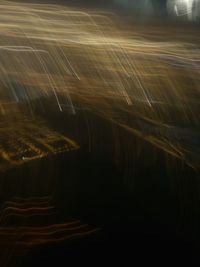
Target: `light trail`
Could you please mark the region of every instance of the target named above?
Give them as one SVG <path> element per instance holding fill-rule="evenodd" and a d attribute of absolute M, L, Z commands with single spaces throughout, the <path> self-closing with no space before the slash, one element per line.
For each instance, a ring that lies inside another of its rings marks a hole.
<path fill-rule="evenodd" d="M 112 124 L 116 155 L 120 158 L 120 154 L 127 153 L 131 160 L 133 151 L 121 149 L 119 133 L 115 133 L 114 129 L 116 125 L 129 133 L 131 137 L 136 137 L 160 149 L 175 158 L 179 158 L 193 168 L 199 170 L 200 166 L 200 149 L 196 131 L 199 133 L 200 119 L 199 105 L 200 99 L 200 36 L 191 28 L 183 29 L 167 26 L 163 28 L 159 26 L 130 24 L 123 18 L 112 13 L 88 10 L 75 9 L 58 5 L 27 4 L 15 2 L 1 1 L 0 6 L 0 156 L 0 172 L 16 167 L 30 161 L 56 154 L 79 149 L 81 147 L 74 140 L 49 128 L 43 120 L 39 120 L 34 108 L 39 103 L 41 110 L 50 111 L 55 108 L 56 112 L 63 112 L 67 108 L 74 117 L 79 112 L 83 113 L 86 123 L 89 151 L 92 151 L 95 140 L 95 132 L 87 115 L 90 111 Z M 19 250 L 22 254 L 34 246 L 43 244 L 59 242 L 74 237 L 87 235 L 99 230 L 76 221 L 44 225 L 40 223 L 38 227 L 24 223 L 25 219 L 31 217 L 35 218 L 49 216 L 55 210 L 48 197 L 40 198 L 15 198 L 3 203 L 0 209 L 0 262 L 6 266 L 12 266 L 10 258 L 16 259 Z M 9 220 L 13 217 L 23 223 L 18 226 L 9 225 Z M 134 152 L 138 156 L 142 149 L 138 143 Z M 5 252 L 7 248 L 10 255 Z M 159 36 L 159 40 L 153 38 Z"/>
<path fill-rule="evenodd" d="M 34 247 L 41 245 L 58 243 L 64 241 L 74 238 L 79 238 L 93 234 L 101 229 L 93 227 L 86 224 L 81 224 L 80 220 L 75 220 L 58 223 L 46 223 L 46 217 L 52 216 L 54 210 L 55 214 L 55 207 L 50 204 L 52 198 L 46 197 L 36 197 L 34 198 L 14 198 L 10 201 L 6 201 L 0 209 L 0 260 L 1 266 L 7 267 L 10 266 L 18 266 L 23 256 Z M 30 218 L 40 221 L 40 225 L 28 224 L 26 220 Z M 15 218 L 15 224 L 13 225 L 11 220 L 9 221 L 10 218 Z M 52 213 L 48 213 L 50 209 Z"/>
<path fill-rule="evenodd" d="M 119 17 L 112 13 L 75 9 L 58 5 L 27 4 L 2 1 L 0 5 L 1 14 L 0 21 L 1 38 L 0 43 L 1 80 L 0 89 L 0 109 L 3 115 L 12 113 L 13 106 L 20 111 L 20 105 L 26 102 L 30 108 L 30 113 L 33 113 L 32 105 L 36 99 L 42 104 L 44 99 L 53 97 L 57 106 L 61 112 L 67 105 L 70 109 L 72 114 L 76 114 L 76 107 L 91 111 L 128 128 L 132 127 L 120 117 L 120 111 L 129 113 L 147 120 L 152 120 L 162 127 L 162 125 L 175 126 L 182 125 L 199 127 L 200 117 L 198 110 L 198 102 L 200 91 L 200 68 L 199 37 L 195 35 L 195 41 L 193 41 L 194 31 L 188 28 L 186 32 L 172 32 L 171 42 L 162 31 L 160 27 L 150 27 L 146 30 L 137 25 L 133 28 Z M 154 135 L 150 139 L 157 139 L 157 146 L 166 151 L 171 149 L 171 142 L 180 149 L 180 141 L 168 135 L 169 143 L 163 147 L 161 140 L 163 136 Z M 151 41 L 151 36 L 159 36 L 160 40 Z M 143 129 L 132 129 L 138 131 Z"/>

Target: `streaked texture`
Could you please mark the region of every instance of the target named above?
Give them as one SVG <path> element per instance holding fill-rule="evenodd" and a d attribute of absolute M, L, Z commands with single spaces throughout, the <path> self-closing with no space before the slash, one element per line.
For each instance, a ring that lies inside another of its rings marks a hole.
<path fill-rule="evenodd" d="M 175 156 L 183 159 L 196 168 L 199 164 L 199 159 L 196 158 L 199 153 L 198 147 L 191 142 L 189 133 L 182 128 L 182 126 L 199 127 L 199 80 L 200 68 L 199 37 L 195 35 L 194 42 L 189 41 L 189 36 L 193 36 L 192 29 L 188 29 L 187 34 L 183 32 L 174 32 L 175 39 L 171 42 L 163 32 L 153 32 L 151 36 L 160 34 L 160 40 L 150 40 L 149 32 L 130 29 L 125 23 L 118 26 L 118 17 L 113 14 L 90 12 L 53 5 L 22 4 L 4 1 L 0 5 L 1 11 L 0 26 L 1 30 L 0 47 L 1 69 L 0 106 L 2 115 L 11 113 L 12 118 L 12 110 L 18 109 L 22 114 L 25 110 L 19 110 L 22 103 L 30 113 L 34 113 L 34 103 L 38 102 L 42 106 L 43 99 L 53 96 L 57 109 L 61 111 L 67 108 L 72 114 L 76 114 L 76 106 L 90 110 L 123 127 Z M 133 126 L 131 120 L 127 122 L 127 116 L 133 118 Z M 139 126 L 135 121 L 135 117 L 140 119 Z M 161 31 L 158 27 L 154 31 Z M 146 129 L 151 128 L 150 132 Z"/>
<path fill-rule="evenodd" d="M 24 177 L 26 173 L 23 168 L 21 182 L 17 174 L 15 181 L 11 182 L 0 179 L 5 196 L 1 199 L 0 220 L 0 266 L 12 266 L 23 258 L 24 254 L 36 246 L 55 243 L 71 238 L 83 236 L 96 232 L 99 228 L 85 224 L 78 220 L 71 221 L 65 218 L 61 221 L 53 214 L 60 212 L 56 205 L 60 205 L 66 214 L 74 206 L 85 197 L 85 201 L 78 212 L 74 212 L 78 216 L 87 211 L 86 205 L 93 211 L 103 203 L 99 199 L 95 201 L 95 194 L 103 195 L 100 189 L 108 187 L 107 192 L 119 184 L 121 197 L 121 184 L 113 179 L 106 184 L 103 176 L 99 182 L 93 168 L 89 178 L 84 180 L 80 174 L 85 169 L 84 162 L 85 153 L 79 157 L 81 167 L 68 163 L 66 159 L 53 157 L 83 149 L 72 133 L 68 136 L 66 130 L 73 118 L 77 118 L 80 113 L 85 120 L 76 131 L 77 135 L 87 136 L 89 153 L 93 148 L 93 144 L 106 129 L 98 125 L 95 133 L 92 120 L 96 117 L 110 127 L 111 139 L 100 140 L 105 143 L 113 142 L 111 151 L 113 163 L 125 160 L 132 170 L 137 159 L 142 162 L 139 168 L 154 164 L 160 152 L 167 156 L 162 159 L 167 166 L 167 157 L 177 159 L 196 174 L 200 166 L 200 115 L 199 111 L 200 93 L 200 37 L 197 33 L 197 29 L 187 25 L 183 27 L 163 23 L 163 27 L 155 26 L 153 19 L 150 26 L 146 21 L 140 24 L 132 17 L 125 17 L 100 10 L 88 10 L 56 5 L 29 4 L 1 1 L 0 6 L 0 166 L 1 173 L 17 170 L 26 166 L 35 171 L 30 177 Z M 40 174 L 37 178 L 38 171 L 43 173 L 44 157 L 53 158 L 54 166 L 49 159 L 45 163 L 49 172 L 46 179 L 40 182 Z M 59 124 L 66 123 L 65 127 L 52 127 L 57 118 L 55 114 L 71 117 L 63 121 Z M 148 144 L 151 149 L 146 158 L 150 161 L 142 166 L 144 153 L 139 153 Z M 57 167 L 62 165 L 65 170 L 64 178 Z M 106 177 L 98 165 L 96 172 Z M 144 193 L 139 194 L 139 202 L 143 202 Z M 70 181 L 65 181 L 69 169 Z M 101 195 L 105 207 L 107 198 Z M 108 206 L 114 209 L 118 214 L 118 207 Z M 135 141 L 129 147 L 130 139 Z M 96 147 L 101 147 L 101 141 Z M 80 182 L 76 176 L 81 176 Z M 58 165 L 56 159 L 62 163 Z M 118 198 L 117 192 L 113 196 Z M 92 156 L 88 157 L 92 162 Z M 129 172 L 128 166 L 125 171 Z"/>

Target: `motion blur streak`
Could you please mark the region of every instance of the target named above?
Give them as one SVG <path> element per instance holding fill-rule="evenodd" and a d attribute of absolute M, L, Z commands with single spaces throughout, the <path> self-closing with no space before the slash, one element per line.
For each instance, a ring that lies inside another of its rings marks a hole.
<path fill-rule="evenodd" d="M 80 237 L 94 233 L 100 229 L 92 227 L 86 224 L 81 224 L 79 220 L 62 223 L 50 223 L 52 215 L 49 211 L 50 210 L 57 212 L 53 206 L 49 206 L 51 199 L 47 197 L 40 198 L 38 197 L 28 199 L 16 198 L 4 203 L 0 210 L 0 260 L 1 266 L 16 266 L 20 265 L 21 257 L 31 249 L 36 246 L 43 244 L 50 244 L 66 240 L 77 237 Z M 46 219 L 48 215 L 48 224 L 45 223 Z M 36 226 L 38 222 L 40 226 Z"/>
<path fill-rule="evenodd" d="M 87 167 L 86 162 L 92 165 L 90 156 L 88 161 L 82 159 L 89 154 L 87 150 L 91 151 L 96 143 L 104 138 L 105 150 L 114 161 L 122 158 L 134 168 L 134 159 L 143 162 L 138 168 L 145 169 L 146 163 L 141 152 L 143 146 L 152 148 L 146 158 L 151 163 L 160 151 L 167 155 L 163 160 L 168 167 L 168 156 L 191 167 L 198 172 L 200 167 L 200 143 L 199 139 L 200 119 L 199 105 L 200 97 L 200 38 L 195 27 L 187 25 L 173 27 L 173 23 L 163 23 L 163 28 L 152 21 L 151 25 L 137 23 L 136 19 L 98 10 L 75 8 L 58 5 L 27 4 L 0 0 L 0 173 L 11 175 L 16 171 L 15 179 L 0 178 L 1 199 L 0 218 L 0 266 L 14 266 L 20 263 L 25 253 L 38 245 L 58 242 L 95 233 L 98 229 L 73 219 L 73 216 L 82 220 L 81 214 L 88 213 L 85 205 L 93 206 L 92 200 L 105 193 L 101 189 L 108 187 L 105 191 L 116 186 L 112 179 L 105 184 L 107 177 L 98 161 L 98 169 L 89 173 L 89 178 L 81 176 L 80 186 L 77 178 Z M 80 211 L 70 216 L 70 211 L 80 201 L 86 192 L 86 201 L 81 204 Z M 60 157 L 59 161 L 54 155 L 71 152 L 72 160 Z M 94 174 L 100 170 L 101 183 Z M 71 163 L 77 156 L 79 160 L 77 166 Z M 101 157 L 101 141 L 97 146 Z M 108 124 L 110 133 L 104 136 Z M 87 186 L 96 179 L 95 186 Z M 80 149 L 80 155 L 72 153 Z M 63 176 L 60 168 L 66 169 Z M 43 161 L 44 157 L 49 157 L 49 161 Z M 93 129 L 96 122 L 98 131 Z M 157 171 L 157 161 L 154 167 Z M 100 207 L 99 199 L 96 205 Z M 61 217 L 57 216 L 60 210 Z M 91 190 L 91 195 L 87 194 Z"/>
<path fill-rule="evenodd" d="M 31 113 L 34 113 L 32 101 L 40 101 L 40 106 L 47 97 L 54 97 L 57 109 L 61 111 L 67 106 L 72 114 L 76 114 L 78 106 L 92 111 L 122 126 L 145 139 L 160 148 L 174 155 L 183 159 L 190 165 L 194 167 L 199 167 L 198 151 L 192 151 L 191 146 L 195 146 L 189 141 L 188 134 L 175 127 L 186 125 L 199 126 L 200 117 L 197 108 L 199 104 L 200 64 L 199 39 L 196 35 L 196 42 L 189 42 L 188 35 L 193 34 L 189 29 L 185 36 L 183 32 L 177 33 L 177 41 L 166 40 L 158 28 L 156 34 L 160 34 L 160 40 L 150 40 L 147 32 L 139 33 L 121 22 L 118 28 L 119 20 L 117 15 L 94 11 L 77 10 L 57 5 L 25 4 L 1 1 L 0 7 L 1 11 L 0 24 L 0 66 L 1 70 L 0 101 L 0 108 L 2 115 L 12 116 L 13 109 L 21 114 L 20 104 L 26 104 Z M 140 118 L 141 122 L 139 127 L 129 124 L 121 114 L 125 114 L 133 118 Z M 186 139 L 189 143 L 180 142 L 181 139 Z M 185 138 L 178 138 L 183 134 Z"/>
<path fill-rule="evenodd" d="M 36 120 L 31 120 L 20 116 L 15 114 L 12 119 L 5 116 L 0 123 L 0 140 L 1 138 L 0 153 L 1 161 L 0 166 L 0 170 L 3 171 L 17 166 L 35 159 L 40 159 L 49 155 L 61 153 L 79 149 L 78 145 L 72 140 L 50 129 L 46 126 L 44 121 Z"/>

